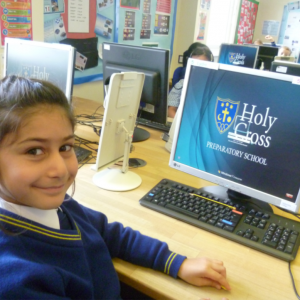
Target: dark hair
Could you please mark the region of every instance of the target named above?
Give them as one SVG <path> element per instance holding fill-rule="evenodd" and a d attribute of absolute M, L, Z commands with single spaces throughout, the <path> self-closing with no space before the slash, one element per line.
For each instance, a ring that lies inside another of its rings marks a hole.
<path fill-rule="evenodd" d="M 72 108 L 63 92 L 57 87 L 50 82 L 33 79 L 29 79 L 12 75 L 14 76 L 7 76 L 0 81 L 0 143 L 5 135 L 9 133 L 17 130 L 24 116 L 28 111 L 30 109 L 43 105 L 58 106 L 64 109 L 73 129 L 75 126 L 75 119 Z"/>
<path fill-rule="evenodd" d="M 7 134 L 17 131 L 24 117 L 34 109 L 44 105 L 49 107 L 53 106 L 60 107 L 65 111 L 66 115 L 70 122 L 74 131 L 76 121 L 73 112 L 72 107 L 69 103 L 64 93 L 57 87 L 50 82 L 33 79 L 29 79 L 16 76 L 7 76 L 0 81 L 0 143 Z M 18 232 L 14 232 L 7 230 L 0 222 L 0 229 L 5 233 L 11 235 L 19 235 L 24 231 Z M 75 188 L 75 181 L 73 184 L 73 195 Z"/>
<path fill-rule="evenodd" d="M 206 46 L 202 47 L 198 47 L 193 50 L 190 55 L 190 57 L 195 56 L 199 56 L 204 55 L 208 60 L 209 61 L 214 61 L 214 57 L 210 49 Z"/>
<path fill-rule="evenodd" d="M 188 49 L 183 53 L 183 67 L 186 67 L 188 59 L 191 55 L 191 53 L 195 50 L 193 49 L 204 47 L 208 47 L 204 44 L 199 42 L 194 42 L 194 43 L 190 45 Z"/>

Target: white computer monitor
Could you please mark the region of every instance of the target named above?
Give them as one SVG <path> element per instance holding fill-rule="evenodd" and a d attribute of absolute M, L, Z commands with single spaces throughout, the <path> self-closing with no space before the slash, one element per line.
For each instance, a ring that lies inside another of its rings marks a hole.
<path fill-rule="evenodd" d="M 295 62 L 295 57 L 293 56 L 275 56 L 274 61 L 282 61 L 291 62 Z"/>
<path fill-rule="evenodd" d="M 11 38 L 5 38 L 4 53 L 4 76 L 11 75 L 16 75 L 24 77 L 39 79 L 49 81 L 59 87 L 65 94 L 69 101 L 71 101 L 72 95 L 74 72 L 75 53 L 76 51 L 74 47 L 67 45 L 26 40 Z"/>
<path fill-rule="evenodd" d="M 211 186 L 203 189 L 226 198 L 234 197 L 248 204 L 254 203 L 264 208 L 270 204 L 274 205 L 292 212 L 298 212 L 300 205 L 300 170 L 299 166 L 300 156 L 300 141 L 298 137 L 300 130 L 300 106 L 298 100 L 300 92 L 299 78 L 270 72 L 262 72 L 258 70 L 238 67 L 195 60 L 190 60 L 188 64 L 178 114 L 169 165 L 174 168 L 211 182 Z"/>
<path fill-rule="evenodd" d="M 125 72 L 123 73 L 116 73 L 112 74 L 109 81 L 108 92 L 106 96 L 105 109 L 98 150 L 96 164 L 91 168 L 98 172 L 93 177 L 93 182 L 101 188 L 113 191 L 124 191 L 131 190 L 139 186 L 142 181 L 140 176 L 128 169 L 129 163 L 129 156 L 136 119 L 144 83 L 145 74 L 136 72 Z M 122 166 L 113 165 L 119 160 L 123 160 Z"/>

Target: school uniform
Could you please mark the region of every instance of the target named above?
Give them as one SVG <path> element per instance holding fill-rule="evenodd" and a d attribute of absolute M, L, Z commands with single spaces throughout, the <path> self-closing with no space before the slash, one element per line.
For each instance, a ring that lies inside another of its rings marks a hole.
<path fill-rule="evenodd" d="M 174 87 L 171 90 L 168 96 L 168 106 L 179 107 L 182 91 L 184 80 L 185 79 L 181 79 L 178 83 L 176 83 Z"/>
<path fill-rule="evenodd" d="M 146 236 L 117 222 L 109 223 L 105 215 L 85 207 L 72 199 L 64 201 L 57 214 L 57 210 L 42 211 L 37 209 L 11 204 L 1 199 L 0 204 L 0 217 L 1 225 L 11 232 L 18 234 L 13 236 L 0 231 L 0 272 L 1 276 L 0 285 L 0 299 L 116 299 L 120 299 L 120 289 L 118 277 L 112 262 L 112 258 L 117 257 L 129 262 L 163 272 L 176 278 L 179 269 L 185 257 L 170 251 L 166 243 L 157 240 Z"/>

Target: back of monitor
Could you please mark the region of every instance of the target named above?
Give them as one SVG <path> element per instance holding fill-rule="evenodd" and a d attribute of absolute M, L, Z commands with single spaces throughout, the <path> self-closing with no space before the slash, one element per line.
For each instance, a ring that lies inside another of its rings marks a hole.
<path fill-rule="evenodd" d="M 274 60 L 277 61 L 284 61 L 295 62 L 295 57 L 291 56 L 275 56 Z"/>
<path fill-rule="evenodd" d="M 97 156 L 96 164 L 91 168 L 97 171 L 93 178 L 93 182 L 101 188 L 116 191 L 122 191 L 134 189 L 141 184 L 141 178 L 136 174 L 128 170 L 129 153 L 134 129 L 143 87 L 145 74 L 136 72 L 126 72 L 122 73 L 115 73 L 111 76 L 106 99 L 106 105 Z M 123 163 L 122 167 L 109 167 L 123 159 Z"/>

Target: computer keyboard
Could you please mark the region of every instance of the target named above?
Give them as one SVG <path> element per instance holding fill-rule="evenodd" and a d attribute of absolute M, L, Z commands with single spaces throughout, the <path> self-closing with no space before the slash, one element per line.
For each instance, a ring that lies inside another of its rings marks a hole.
<path fill-rule="evenodd" d="M 146 126 L 155 129 L 165 132 L 169 132 L 172 122 L 168 122 L 165 124 L 160 123 L 151 121 L 143 118 L 137 118 L 137 124 L 144 126 Z"/>
<path fill-rule="evenodd" d="M 236 242 L 286 261 L 291 261 L 295 259 L 300 243 L 300 222 L 276 215 L 274 213 L 261 209 L 255 209 L 247 207 L 243 204 L 242 205 L 227 198 L 221 198 L 214 194 L 205 192 L 201 189 L 197 189 L 168 179 L 163 179 L 140 200 L 141 205 L 213 233 Z"/>
<path fill-rule="evenodd" d="M 92 153 L 93 152 L 85 148 L 78 146 L 74 146 L 74 151 L 76 155 L 78 162 L 80 163 L 82 162 L 89 157 Z"/>

